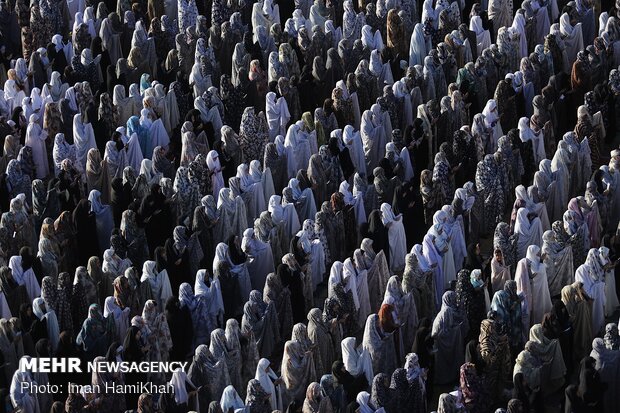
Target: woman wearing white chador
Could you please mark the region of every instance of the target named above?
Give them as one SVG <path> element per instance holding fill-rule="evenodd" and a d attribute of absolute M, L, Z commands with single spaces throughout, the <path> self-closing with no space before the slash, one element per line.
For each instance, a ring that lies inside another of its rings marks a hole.
<path fill-rule="evenodd" d="M 552 307 L 551 297 L 549 291 L 545 264 L 541 262 L 540 249 L 537 245 L 530 245 L 527 250 L 527 256 L 519 261 L 516 268 L 515 277 L 518 292 L 523 294 L 525 298 L 524 303 L 525 304 L 522 312 L 523 334 L 527 334 L 531 326 L 541 322 L 545 313 L 551 311 Z"/>
<path fill-rule="evenodd" d="M 535 245 L 542 245 L 542 238 L 543 230 L 541 220 L 536 216 L 530 219 L 530 215 L 534 215 L 526 208 L 519 208 L 517 215 L 514 229 L 514 233 L 518 235 L 517 255 L 519 259 L 525 257 L 528 246 Z"/>
<path fill-rule="evenodd" d="M 347 337 L 341 341 L 341 347 L 343 363 L 345 368 L 352 376 L 357 377 L 363 375 L 370 384 L 374 377 L 371 357 L 367 349 L 365 349 L 362 344 L 357 348 L 355 337 Z"/>
<path fill-rule="evenodd" d="M 409 56 L 409 66 L 423 65 L 424 59 L 432 48 L 427 39 L 424 33 L 424 28 L 422 23 L 417 23 L 414 28 L 410 41 Z"/>
<path fill-rule="evenodd" d="M 478 56 L 481 56 L 483 51 L 488 48 L 491 44 L 491 40 L 489 31 L 483 28 L 482 20 L 480 16 L 475 15 L 471 17 L 470 22 L 469 29 L 475 32 L 476 36 L 477 46 L 477 50 Z"/>
<path fill-rule="evenodd" d="M 31 147 L 33 159 L 35 166 L 37 179 L 44 179 L 49 173 L 48 159 L 45 141 L 48 135 L 47 131 L 42 129 L 39 123 L 39 115 L 35 114 L 31 114 L 29 119 L 29 123 L 26 130 L 25 145 Z"/>
<path fill-rule="evenodd" d="M 19 286 L 25 286 L 29 300 L 31 301 L 40 296 L 41 290 L 40 285 L 32 268 L 24 270 L 22 264 L 22 257 L 18 255 L 10 257 L 8 266 L 11 270 L 13 279 Z"/>
<path fill-rule="evenodd" d="M 224 390 L 220 399 L 220 406 L 223 412 L 229 412 L 232 410 L 233 413 L 242 413 L 246 411 L 245 405 L 243 401 L 236 390 L 233 385 L 228 385 Z"/>
<path fill-rule="evenodd" d="M 274 140 L 277 135 L 286 135 L 286 127 L 291 117 L 286 100 L 284 97 L 277 98 L 275 92 L 269 92 L 266 96 L 266 116 L 269 129 L 269 134 L 270 140 Z"/>
<path fill-rule="evenodd" d="M 546 159 L 544 136 L 544 132 L 541 128 L 537 133 L 531 128 L 531 124 L 530 120 L 526 117 L 521 117 L 518 123 L 519 134 L 521 141 L 525 143 L 531 140 L 534 154 L 534 160 L 538 165 L 542 160 Z"/>
<path fill-rule="evenodd" d="M 248 255 L 249 259 L 247 266 L 250 277 L 251 285 L 252 289 L 262 291 L 264 287 L 267 275 L 275 271 L 273 255 L 270 244 L 263 242 L 256 237 L 252 228 L 249 228 L 244 231 L 241 246 L 244 253 Z"/>
<path fill-rule="evenodd" d="M 262 186 L 260 182 L 254 182 L 249 173 L 249 168 L 247 164 L 243 163 L 237 167 L 237 172 L 235 182 L 231 179 L 229 183 L 230 189 L 234 191 L 234 193 L 240 195 L 246 205 L 247 221 L 251 223 L 259 216 L 262 211 L 266 209 L 266 203 Z M 235 188 L 236 184 L 239 187 Z"/>
<path fill-rule="evenodd" d="M 247 301 L 252 290 L 251 286 L 251 282 L 247 266 L 247 262 L 243 262 L 239 264 L 234 264 L 231 259 L 228 245 L 222 242 L 217 245 L 215 252 L 215 255 L 213 263 L 214 276 L 219 279 L 219 272 L 220 262 L 226 262 L 229 266 L 229 270 L 236 280 L 238 289 L 243 303 Z"/>
<path fill-rule="evenodd" d="M 499 118 L 498 108 L 497 103 L 494 99 L 490 99 L 485 106 L 482 113 L 484 117 L 484 123 L 486 127 L 492 130 L 492 150 L 495 151 L 498 149 L 498 139 L 504 135 Z"/>
<path fill-rule="evenodd" d="M 173 296 L 172 290 L 168 274 L 166 270 L 164 270 L 158 273 L 155 261 L 144 261 L 140 282 L 143 283 L 147 282 L 150 287 L 153 299 L 156 301 L 157 305 L 163 308 L 169 298 Z M 196 295 L 198 295 L 198 291 L 196 291 Z"/>
<path fill-rule="evenodd" d="M 376 30 L 373 34 L 372 27 L 368 25 L 364 25 L 362 28 L 361 39 L 363 47 L 372 50 L 377 50 L 379 53 L 383 51 L 384 46 L 380 30 Z"/>
<path fill-rule="evenodd" d="M 605 273 L 605 294 L 606 298 L 605 309 L 605 317 L 612 317 L 616 310 L 620 305 L 616 291 L 616 285 L 614 271 L 613 273 L 614 263 L 610 261 L 609 252 L 609 248 L 605 247 L 601 247 L 598 249 L 602 267 Z"/>
<path fill-rule="evenodd" d="M 283 407 L 283 402 L 282 385 L 274 383 L 279 378 L 271 368 L 271 362 L 265 358 L 259 360 L 254 378 L 259 381 L 264 391 L 270 395 L 270 402 L 272 410 L 278 410 L 282 411 Z"/>
<path fill-rule="evenodd" d="M 301 226 L 295 205 L 289 204 L 282 205 L 282 197 L 278 195 L 274 195 L 269 199 L 268 211 L 271 215 L 272 220 L 274 225 L 279 227 L 284 238 L 283 245 L 289 245 L 291 239 L 299 230 Z"/>
<path fill-rule="evenodd" d="M 211 174 L 211 187 L 213 196 L 216 197 L 219 195 L 221 189 L 225 188 L 224 178 L 223 180 L 222 170 L 217 151 L 212 150 L 207 154 L 207 158 L 206 160 L 208 169 Z"/>
<path fill-rule="evenodd" d="M 566 203 L 562 206 L 561 201 L 561 191 L 564 185 L 559 180 L 563 178 L 563 174 L 552 172 L 552 162 L 548 159 L 543 159 L 539 164 L 539 170 L 534 175 L 534 185 L 538 192 L 539 198 L 543 201 L 547 211 L 547 217 L 550 222 L 554 222 L 557 220 L 561 220 Z"/>
<path fill-rule="evenodd" d="M 578 52 L 584 50 L 584 45 L 582 33 L 582 27 L 581 23 L 574 24 L 576 26 L 571 25 L 570 16 L 566 13 L 564 13 L 560 16 L 559 27 L 565 47 L 569 66 L 571 69 Z"/>
<path fill-rule="evenodd" d="M 271 171 L 268 167 L 263 170 L 262 171 L 261 162 L 257 160 L 252 160 L 249 165 L 249 176 L 254 183 L 258 183 L 262 187 L 265 203 L 267 203 L 271 196 L 275 194 L 275 190 L 272 176 Z M 267 208 L 265 204 L 265 208 L 261 209 L 261 212 Z"/>
<path fill-rule="evenodd" d="M 391 86 L 394 82 L 392 71 L 389 63 L 383 63 L 381 56 L 377 50 L 373 50 L 370 55 L 369 68 L 370 72 L 377 80 L 377 89 L 382 90 L 385 85 Z"/>
<path fill-rule="evenodd" d="M 519 62 L 523 58 L 528 56 L 528 42 L 525 29 L 525 18 L 523 13 L 517 12 L 514 17 L 510 31 L 513 34 L 518 34 L 518 40 L 517 55 Z"/>
<path fill-rule="evenodd" d="M 89 150 L 97 147 L 94 134 L 94 132 L 91 122 L 85 123 L 85 115 L 78 113 L 73 117 L 73 134 L 78 164 L 78 166 L 83 172 L 86 168 L 87 155 Z M 135 170 L 139 169 L 140 165 L 138 164 Z"/>
<path fill-rule="evenodd" d="M 344 145 L 348 148 L 351 160 L 356 170 L 362 177 L 366 177 L 366 162 L 364 154 L 364 149 L 360 133 L 359 131 L 355 131 L 354 127 L 350 125 L 346 125 L 343 130 L 342 137 Z"/>
<path fill-rule="evenodd" d="M 345 293 L 351 292 L 356 312 L 360 306 L 358 294 L 357 293 L 356 277 L 351 277 L 352 274 L 348 273 L 345 275 L 343 271 L 344 267 L 343 263 L 339 261 L 335 261 L 332 265 L 328 281 L 328 298 L 336 297 L 336 286 L 341 285 Z"/>
<path fill-rule="evenodd" d="M 220 283 L 218 279 L 212 279 L 204 268 L 196 272 L 196 277 L 194 285 L 195 296 L 205 300 L 208 305 L 208 317 L 207 328 L 211 327 L 210 331 L 218 326 L 224 325 L 224 307 Z"/>
<path fill-rule="evenodd" d="M 289 127 L 285 139 L 284 146 L 291 149 L 294 155 L 296 170 L 305 169 L 307 168 L 309 160 L 312 154 L 309 136 L 302 131 L 303 121 L 298 121 Z"/>
<path fill-rule="evenodd" d="M 292 193 L 292 200 L 298 212 L 299 220 L 312 219 L 316 216 L 316 205 L 311 188 L 306 188 L 302 190 L 299 182 L 296 178 L 292 178 L 288 183 L 288 187 L 284 189 L 285 192 L 289 188 Z"/>
<path fill-rule="evenodd" d="M 106 318 L 112 316 L 115 323 L 116 329 L 115 336 L 115 340 L 123 340 L 129 327 L 130 323 L 129 317 L 131 309 L 128 307 L 121 309 L 117 304 L 113 296 L 110 296 L 105 299 L 104 306 L 103 316 Z"/>
<path fill-rule="evenodd" d="M 607 261 L 602 262 L 598 249 L 593 248 L 589 250 L 585 263 L 578 267 L 575 273 L 575 282 L 582 282 L 584 290 L 593 301 L 592 306 L 592 329 L 594 334 L 598 334 L 604 326 L 605 320 L 605 306 L 606 302 L 604 272 L 603 266 Z"/>
<path fill-rule="evenodd" d="M 357 224 L 360 225 L 366 222 L 366 213 L 364 205 L 364 200 L 362 194 L 353 195 L 350 189 L 350 184 L 346 181 L 342 181 L 339 187 L 339 191 L 343 196 L 345 204 L 353 207 L 354 212 Z"/>
<path fill-rule="evenodd" d="M 391 135 L 391 126 L 388 113 L 382 111 L 379 105 L 373 104 L 370 110 L 366 110 L 362 115 L 360 131 L 361 135 L 366 162 L 366 171 L 372 171 L 378 166 L 380 161 L 385 156 L 385 146 L 387 142 L 387 137 Z M 387 133 L 389 128 L 390 134 Z"/>
<path fill-rule="evenodd" d="M 445 218 L 444 228 L 450 241 L 450 244 L 454 261 L 454 265 L 455 273 L 457 273 L 463 268 L 464 261 L 467 256 L 467 245 L 466 247 L 463 219 L 461 215 L 455 217 L 453 211 L 452 206 L 448 205 L 444 205 L 441 210 L 445 213 Z"/>
<path fill-rule="evenodd" d="M 384 298 L 384 304 L 392 299 L 392 304 L 397 311 L 400 324 L 400 338 L 405 349 L 409 349 L 413 344 L 417 327 L 419 322 L 417 310 L 412 291 L 406 294 L 403 290 L 398 276 L 392 276 L 388 281 Z"/>
<path fill-rule="evenodd" d="M 324 275 L 326 270 L 325 254 L 325 250 L 319 238 L 316 234 L 314 228 L 315 225 L 313 220 L 307 219 L 303 223 L 303 229 L 296 234 L 299 239 L 299 243 L 306 254 L 308 262 L 308 266 L 312 275 L 313 287 L 313 291 L 315 291 L 318 285 L 323 282 Z"/>
<path fill-rule="evenodd" d="M 406 250 L 406 237 L 401 214 L 395 216 L 391 207 L 388 203 L 383 203 L 380 208 L 381 209 L 382 223 L 388 230 L 388 236 L 390 248 L 390 264 L 390 270 L 394 273 L 400 273 L 404 270 Z"/>
<path fill-rule="evenodd" d="M 363 325 L 368 316 L 373 312 L 370 303 L 370 297 L 368 285 L 368 271 L 365 267 L 365 261 L 363 251 L 360 249 L 356 249 L 353 255 L 353 259 L 348 258 L 344 261 L 343 270 L 343 276 L 346 280 L 350 277 L 354 277 L 357 288 L 357 295 L 360 306 L 357 320 L 359 326 Z"/>
<path fill-rule="evenodd" d="M 401 166 L 402 171 L 398 175 L 401 180 L 405 182 L 408 182 L 412 180 L 414 176 L 414 172 L 408 149 L 409 148 L 403 147 L 399 152 L 394 142 L 388 142 L 385 149 L 386 153 L 385 155 L 392 165 L 397 164 Z"/>
<path fill-rule="evenodd" d="M 280 23 L 280 19 L 279 6 L 273 4 L 273 0 L 260 0 L 253 4 L 251 16 L 252 27 L 254 27 L 254 42 L 258 42 L 257 28 L 261 26 L 265 27 L 270 32 L 272 24 Z"/>
<path fill-rule="evenodd" d="M 13 407 L 20 413 L 41 413 L 38 399 L 35 393 L 31 390 L 31 386 L 39 384 L 34 379 L 33 374 L 26 368 L 25 363 L 26 361 L 30 361 L 31 357 L 29 356 L 23 356 L 20 360 L 19 367 L 13 375 L 10 387 L 10 399 Z"/>
<path fill-rule="evenodd" d="M 518 185 L 515 189 L 515 194 L 516 200 L 521 206 L 525 205 L 525 207 L 531 214 L 535 214 L 540 219 L 543 231 L 550 230 L 550 224 L 545 203 L 541 202 L 535 203 L 531 195 L 532 186 L 529 191 L 522 185 Z"/>
<path fill-rule="evenodd" d="M 446 227 L 447 217 L 445 211 L 439 210 L 433 215 L 433 224 L 423 239 L 423 252 L 424 256 L 431 266 L 436 265 L 434 268 L 434 277 L 436 297 L 435 298 L 437 308 L 441 303 L 441 299 L 443 292 L 452 281 L 456 279 L 456 273 L 453 253 L 451 245 L 451 241 Z"/>
<path fill-rule="evenodd" d="M 154 113 L 148 109 L 141 109 L 140 125 L 148 131 L 149 141 L 149 148 L 153 148 L 160 146 L 163 148 L 167 148 L 170 142 L 170 139 L 163 123 L 161 119 L 154 119 Z M 152 151 L 146 155 L 147 159 L 151 155 Z"/>

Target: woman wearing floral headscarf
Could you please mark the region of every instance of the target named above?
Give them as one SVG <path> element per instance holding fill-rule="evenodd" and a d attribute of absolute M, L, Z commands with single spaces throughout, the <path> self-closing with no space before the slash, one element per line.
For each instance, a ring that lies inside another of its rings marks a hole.
<path fill-rule="evenodd" d="M 285 337 L 291 334 L 293 323 L 293 313 L 291 301 L 291 294 L 290 287 L 284 284 L 285 280 L 282 279 L 283 271 L 279 271 L 270 274 L 267 276 L 263 293 L 264 300 L 267 304 L 274 303 L 278 317 L 280 334 Z"/>
<path fill-rule="evenodd" d="M 128 253 L 128 257 L 136 267 L 141 267 L 148 256 L 148 245 L 144 229 L 138 226 L 137 217 L 135 212 L 131 210 L 127 210 L 122 213 L 120 228 L 121 234 L 127 243 Z"/>
<path fill-rule="evenodd" d="M 262 160 L 264 149 L 267 142 L 268 134 L 267 124 L 263 112 L 255 113 L 254 107 L 246 107 L 242 116 L 239 137 L 239 143 L 243 152 L 243 158 L 244 162 L 249 164 L 253 160 Z"/>
<path fill-rule="evenodd" d="M 188 378 L 197 386 L 203 387 L 198 390 L 198 396 L 200 400 L 210 400 L 214 399 L 219 401 L 225 388 L 230 382 L 229 376 L 225 360 L 215 357 L 207 345 L 202 344 L 195 349 L 194 356 L 188 372 Z"/>
<path fill-rule="evenodd" d="M 194 348 L 198 345 L 208 343 L 210 335 L 217 325 L 217 319 L 218 314 L 215 311 L 216 305 L 213 303 L 218 299 L 213 300 L 211 294 L 198 288 L 196 295 L 189 283 L 182 283 L 179 288 L 179 298 L 180 308 L 190 313 L 193 327 L 194 327 L 193 342 Z M 198 278 L 205 275 L 197 274 L 197 283 L 204 282 Z M 213 289 L 215 293 L 218 290 Z"/>
<path fill-rule="evenodd" d="M 115 334 L 114 341 L 120 342 L 119 339 L 124 339 L 129 326 L 129 317 L 130 309 L 128 308 L 121 309 L 116 302 L 113 296 L 110 296 L 105 299 L 104 310 L 103 316 L 107 318 L 111 315 L 115 323 Z"/>
<path fill-rule="evenodd" d="M 143 307 L 142 317 L 150 332 L 147 338 L 150 345 L 149 358 L 152 361 L 167 361 L 169 351 L 172 347 L 172 340 L 170 336 L 170 331 L 165 314 L 162 309 L 159 308 L 156 302 L 152 300 L 148 300 Z"/>
<path fill-rule="evenodd" d="M 293 335 L 290 341 L 287 341 L 284 347 L 284 354 L 282 364 L 282 378 L 284 382 L 288 399 L 292 401 L 301 402 L 308 385 L 315 380 L 316 375 L 315 364 L 315 358 L 317 354 L 308 346 L 311 344 L 306 334 L 304 341 L 305 326 L 302 324 L 297 324 L 293 331 Z"/>
<path fill-rule="evenodd" d="M 0 221 L 0 228 L 6 229 L 10 240 L 10 250 L 6 252 L 11 255 L 17 255 L 17 252 L 23 247 L 30 247 L 34 252 L 36 243 L 36 235 L 33 221 L 26 211 L 25 198 L 22 193 L 11 200 L 9 211 L 2 214 Z"/>
<path fill-rule="evenodd" d="M 104 318 L 101 312 L 98 304 L 91 304 L 88 311 L 88 317 L 84 322 L 75 342 L 86 352 L 90 360 L 96 356 L 105 354 L 114 335 L 115 327 L 114 322 L 112 318 Z"/>
<path fill-rule="evenodd" d="M 601 256 L 599 250 L 593 248 L 589 250 L 585 263 L 578 267 L 575 273 L 575 281 L 582 282 L 585 293 L 593 300 L 592 309 L 592 330 L 595 334 L 601 330 L 604 326 L 604 309 L 606 302 L 604 289 L 605 285 L 604 281 L 605 273 L 605 268 L 608 263 L 606 258 Z"/>
<path fill-rule="evenodd" d="M 172 238 L 168 238 L 165 245 L 167 265 L 166 266 L 173 290 L 177 290 L 181 283 L 190 281 L 192 277 L 201 267 L 200 262 L 203 255 L 199 240 L 196 234 L 191 234 L 187 227 L 183 226 L 176 226 L 173 231 Z"/>
<path fill-rule="evenodd" d="M 492 299 L 491 309 L 497 313 L 498 321 L 502 322 L 507 329 L 508 339 L 511 351 L 514 356 L 523 342 L 522 330 L 523 306 L 524 297 L 518 294 L 517 289 L 517 283 L 513 280 L 507 280 L 503 289 L 496 292 Z"/>
<path fill-rule="evenodd" d="M 39 123 L 39 116 L 33 113 L 30 117 L 28 127 L 26 131 L 26 135 L 25 146 L 31 146 L 36 169 L 36 178 L 43 179 L 49 174 L 48 159 L 45 141 L 47 137 L 48 133 L 47 131 L 42 129 Z"/>
<path fill-rule="evenodd" d="M 242 322 L 242 330 L 252 330 L 254 334 L 260 355 L 270 356 L 280 339 L 279 324 L 277 317 L 275 303 L 271 302 L 267 305 L 263 300 L 261 292 L 254 290 L 250 294 L 249 300 L 244 306 Z"/>
<path fill-rule="evenodd" d="M 435 379 L 436 383 L 441 383 L 450 382 L 456 378 L 459 366 L 462 364 L 463 358 L 464 338 L 467 331 L 467 320 L 463 317 L 457 304 L 457 296 L 455 292 L 451 291 L 447 291 L 443 294 L 441 309 L 437 315 L 433 323 L 432 336 L 435 340 L 435 345 L 437 349 L 437 354 L 435 368 Z"/>
<path fill-rule="evenodd" d="M 31 178 L 23 172 L 21 164 L 17 159 L 9 161 L 6 170 L 6 180 L 9 197 L 13 198 L 21 193 L 25 194 L 30 193 L 31 182 Z"/>

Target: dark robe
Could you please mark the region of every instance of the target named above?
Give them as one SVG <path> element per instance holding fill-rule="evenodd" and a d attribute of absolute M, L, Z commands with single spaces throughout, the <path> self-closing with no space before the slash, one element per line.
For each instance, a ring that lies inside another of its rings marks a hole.
<path fill-rule="evenodd" d="M 193 328 L 190 310 L 186 307 L 180 307 L 178 298 L 174 297 L 170 297 L 165 306 L 166 316 L 169 326 L 173 345 L 169 355 L 171 360 L 190 360 L 193 352 Z"/>
<path fill-rule="evenodd" d="M 193 276 L 190 270 L 190 263 L 189 254 L 190 250 L 189 243 L 182 253 L 179 253 L 174 247 L 174 241 L 172 238 L 168 238 L 165 243 L 165 247 L 167 260 L 166 270 L 170 279 L 172 291 L 178 291 L 180 285 L 184 282 L 193 283 Z"/>
<path fill-rule="evenodd" d="M 164 196 L 161 192 L 159 185 L 155 184 L 151 186 L 151 192 L 143 199 L 138 212 L 139 219 L 139 224 L 142 223 L 144 227 L 149 247 L 149 253 L 152 255 L 156 246 L 163 246 L 169 234 L 172 234 L 172 216 L 170 210 L 170 206 L 168 205 Z"/>
<path fill-rule="evenodd" d="M 127 362 L 134 362 L 138 363 L 145 360 L 146 356 L 142 349 L 143 345 L 141 341 L 145 338 L 143 337 L 137 340 L 136 336 L 140 329 L 134 326 L 131 326 L 127 331 L 123 344 L 123 360 Z M 146 377 L 144 373 L 136 372 L 125 373 L 125 383 L 130 385 L 145 381 Z M 139 394 L 128 392 L 126 395 L 127 406 L 132 406 L 136 405 Z"/>
<path fill-rule="evenodd" d="M 57 52 L 56 47 L 53 43 L 49 43 L 47 47 L 48 58 L 52 64 L 52 71 L 56 71 L 60 73 L 64 73 L 64 69 L 68 66 L 68 62 L 65 55 L 63 50 Z"/>
<path fill-rule="evenodd" d="M 220 262 L 219 266 L 217 269 L 217 279 L 219 280 L 223 302 L 224 302 L 224 319 L 236 318 L 240 319 L 243 313 L 243 307 L 244 303 L 239 288 L 239 284 L 235 275 L 231 273 L 228 263 L 224 262 Z"/>
<path fill-rule="evenodd" d="M 82 263 L 86 263 L 91 256 L 99 256 L 100 250 L 98 240 L 96 236 L 96 218 L 94 214 L 90 212 L 90 208 L 89 201 L 85 199 L 81 199 L 73 212 L 73 222 L 76 233 L 78 253 L 78 262 Z"/>
<path fill-rule="evenodd" d="M 413 345 L 411 351 L 417 354 L 419 363 L 421 368 L 427 369 L 426 393 L 428 401 L 432 400 L 433 396 L 434 370 L 434 354 L 433 350 L 434 346 L 434 340 L 431 336 L 431 321 L 429 318 L 425 318 L 420 321 L 419 326 L 416 332 Z"/>
<path fill-rule="evenodd" d="M 388 230 L 382 222 L 381 210 L 373 210 L 370 214 L 368 220 L 368 232 L 367 237 L 373 241 L 372 245 L 375 252 L 384 251 L 388 263 L 389 261 L 389 249 Z"/>
<path fill-rule="evenodd" d="M 308 319 L 306 317 L 303 279 L 302 281 L 303 274 L 298 270 L 293 270 L 284 264 L 280 264 L 277 269 L 277 275 L 281 280 L 285 288 L 288 287 L 291 293 L 291 300 L 293 316 L 293 322 L 296 323 L 303 322 Z"/>
<path fill-rule="evenodd" d="M 411 182 L 406 182 L 396 188 L 394 195 L 394 202 L 393 211 L 395 215 L 402 214 L 407 243 L 407 251 L 411 250 L 414 245 L 421 242 L 428 229 L 424 223 L 420 222 L 418 218 L 424 215 L 423 203 L 418 186 Z"/>

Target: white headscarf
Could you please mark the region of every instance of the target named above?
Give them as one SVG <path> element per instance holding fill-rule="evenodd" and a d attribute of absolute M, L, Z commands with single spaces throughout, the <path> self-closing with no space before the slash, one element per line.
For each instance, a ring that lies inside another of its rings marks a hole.
<path fill-rule="evenodd" d="M 187 376 L 187 375 L 181 368 L 177 368 L 173 373 L 171 381 L 169 383 L 173 386 L 174 390 L 174 398 L 176 403 L 179 404 L 187 403 L 189 399 L 189 396 L 186 388 L 186 384 L 190 384 L 191 386 L 195 388 L 194 384 L 191 381 Z"/>

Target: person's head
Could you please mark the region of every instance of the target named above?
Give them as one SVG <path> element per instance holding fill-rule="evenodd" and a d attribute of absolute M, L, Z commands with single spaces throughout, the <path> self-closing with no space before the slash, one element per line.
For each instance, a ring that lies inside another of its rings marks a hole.
<path fill-rule="evenodd" d="M 71 346 L 73 343 L 73 337 L 70 331 L 64 330 L 60 333 L 59 338 L 59 340 L 61 344 L 67 347 Z"/>
<path fill-rule="evenodd" d="M 333 102 L 331 98 L 328 98 L 324 100 L 323 107 L 324 112 L 329 115 L 330 114 L 332 113 Z"/>
<path fill-rule="evenodd" d="M 25 270 L 31 267 L 34 257 L 30 248 L 30 247 L 25 246 L 20 249 L 19 253 L 22 259 L 22 268 Z"/>
<path fill-rule="evenodd" d="M 26 316 L 31 317 L 33 313 L 32 306 L 32 305 L 28 303 L 24 303 L 20 308 L 20 313 L 21 313 Z"/>
<path fill-rule="evenodd" d="M 347 372 L 343 362 L 339 360 L 336 360 L 332 365 L 332 373 L 335 375 L 341 374 L 342 373 Z"/>
<path fill-rule="evenodd" d="M 155 259 L 158 263 L 161 259 L 161 261 L 165 262 L 167 258 L 166 250 L 165 247 L 159 246 L 157 247 L 156 247 L 154 251 Z"/>
<path fill-rule="evenodd" d="M 137 409 L 138 413 L 144 413 L 153 411 L 153 396 L 147 393 L 144 393 L 139 396 Z"/>
<path fill-rule="evenodd" d="M 502 263 L 503 261 L 503 257 L 502 252 L 500 249 L 496 249 L 494 252 L 494 256 L 497 262 Z"/>

